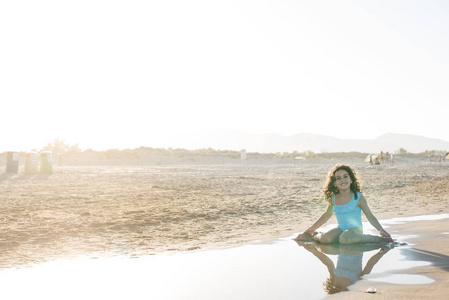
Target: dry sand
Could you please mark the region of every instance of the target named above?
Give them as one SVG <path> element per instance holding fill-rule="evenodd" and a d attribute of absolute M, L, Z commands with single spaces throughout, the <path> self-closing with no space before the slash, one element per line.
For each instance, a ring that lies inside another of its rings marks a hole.
<path fill-rule="evenodd" d="M 306 228 L 322 213 L 326 206 L 320 193 L 328 171 L 336 162 L 299 163 L 288 165 L 240 165 L 141 167 L 56 167 L 53 175 L 0 174 L 0 249 L 2 256 L 0 268 L 16 267 L 58 258 L 85 255 L 94 257 L 114 255 L 137 256 L 155 254 L 166 251 L 183 251 L 226 247 L 256 240 L 265 240 L 294 234 Z M 449 163 L 418 163 L 372 166 L 361 163 L 351 163 L 359 170 L 365 195 L 374 214 L 380 219 L 402 216 L 447 213 L 449 201 Z M 412 226 L 402 228 L 412 233 L 425 228 L 431 234 L 436 234 L 442 230 L 430 221 L 428 227 Z M 447 274 L 428 267 L 418 271 L 432 273 L 430 277 L 443 281 L 442 285 L 448 282 Z M 429 247 L 433 242 L 426 241 L 420 248 L 448 255 L 446 239 L 445 249 Z M 410 290 L 406 287 L 393 288 L 399 300 Z M 429 286 L 429 290 L 439 285 L 439 281 Z M 448 224 L 440 221 L 446 228 Z"/>

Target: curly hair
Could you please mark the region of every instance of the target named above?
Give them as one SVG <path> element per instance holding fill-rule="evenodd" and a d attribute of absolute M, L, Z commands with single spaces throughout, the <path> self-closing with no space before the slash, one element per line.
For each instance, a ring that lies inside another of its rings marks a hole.
<path fill-rule="evenodd" d="M 361 186 L 358 179 L 358 172 L 350 167 L 342 164 L 338 164 L 329 172 L 328 176 L 327 181 L 323 189 L 323 194 L 326 201 L 332 204 L 332 196 L 339 193 L 339 189 L 335 185 L 336 178 L 335 177 L 335 173 L 340 170 L 344 170 L 348 172 L 349 175 L 352 182 L 350 186 L 351 190 L 354 194 L 355 199 L 357 199 L 357 192 L 362 192 Z"/>
<path fill-rule="evenodd" d="M 324 283 L 323 281 L 323 288 L 327 294 L 331 295 L 334 294 L 344 291 L 348 291 L 348 288 L 344 287 L 338 287 L 334 285 L 332 278 L 328 278 Z"/>

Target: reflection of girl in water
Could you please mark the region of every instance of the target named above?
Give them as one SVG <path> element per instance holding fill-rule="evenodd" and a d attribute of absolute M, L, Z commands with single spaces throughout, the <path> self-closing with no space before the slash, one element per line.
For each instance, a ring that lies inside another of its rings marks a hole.
<path fill-rule="evenodd" d="M 382 256 L 388 252 L 391 248 L 382 248 L 374 255 L 369 259 L 364 269 L 362 269 L 362 264 L 363 252 L 379 249 L 379 246 L 366 244 L 346 245 L 330 244 L 332 245 L 305 244 L 302 242 L 298 242 L 299 245 L 304 246 L 304 248 L 316 256 L 328 269 L 330 276 L 323 284 L 325 290 L 329 295 L 343 291 L 347 291 L 349 286 L 359 280 L 364 275 L 370 273 L 375 264 L 379 261 Z M 336 269 L 333 261 L 324 253 L 331 254 L 338 254 L 338 259 Z"/>
<path fill-rule="evenodd" d="M 385 231 L 375 216 L 372 214 L 365 198 L 361 193 L 361 188 L 356 175 L 356 171 L 345 165 L 337 165 L 329 173 L 327 182 L 323 190 L 324 196 L 328 204 L 327 209 L 317 221 L 309 228 L 297 236 L 296 240 L 307 241 L 313 240 L 325 244 L 338 242 L 342 244 L 347 244 L 373 242 L 393 242 L 389 233 Z M 363 233 L 361 213 L 363 211 L 368 220 L 379 232 L 380 236 L 367 235 Z M 335 212 L 337 219 L 338 227 L 327 232 L 321 233 L 315 231 L 327 222 Z"/>

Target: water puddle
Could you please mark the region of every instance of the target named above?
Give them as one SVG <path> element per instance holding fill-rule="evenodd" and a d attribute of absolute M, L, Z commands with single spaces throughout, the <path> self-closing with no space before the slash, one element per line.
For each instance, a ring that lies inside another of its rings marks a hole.
<path fill-rule="evenodd" d="M 326 296 L 329 289 L 343 287 L 343 290 L 358 280 L 366 280 L 374 282 L 385 282 L 395 284 L 432 284 L 432 279 L 421 275 L 401 274 L 403 270 L 414 267 L 430 265 L 429 261 L 408 259 L 404 251 L 410 250 L 410 246 L 401 246 L 392 249 L 388 247 L 380 248 L 376 245 L 363 245 L 354 246 L 334 245 L 298 244 L 290 238 L 283 238 L 269 244 L 249 245 L 226 249 L 146 256 L 135 258 L 101 258 L 95 259 L 84 257 L 68 260 L 57 260 L 26 268 L 1 270 L 2 294 L 5 299 L 162 299 L 181 300 L 222 299 L 320 299 Z"/>
<path fill-rule="evenodd" d="M 419 221 L 431 221 L 447 219 L 449 218 L 449 214 L 439 214 L 437 215 L 425 215 L 410 217 L 400 217 L 384 220 L 382 220 L 382 224 L 389 225 L 403 224 L 408 222 Z"/>

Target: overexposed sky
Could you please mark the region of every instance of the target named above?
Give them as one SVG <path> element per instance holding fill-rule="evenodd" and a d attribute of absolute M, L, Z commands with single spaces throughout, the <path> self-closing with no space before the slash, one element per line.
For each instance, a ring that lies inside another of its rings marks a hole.
<path fill-rule="evenodd" d="M 275 133 L 290 135 L 305 132 L 354 139 L 371 139 L 388 132 L 414 134 L 449 141 L 447 123 L 449 108 L 449 0 L 396 1 L 298 1 L 225 0 L 121 1 L 107 0 L 45 1 L 0 1 L 0 70 L 1 128 L 0 151 L 38 149 L 57 138 L 63 139 L 84 149 L 133 148 L 141 146 L 156 147 L 183 147 L 176 143 L 176 136 L 222 130 L 235 130 L 251 133 Z"/>

